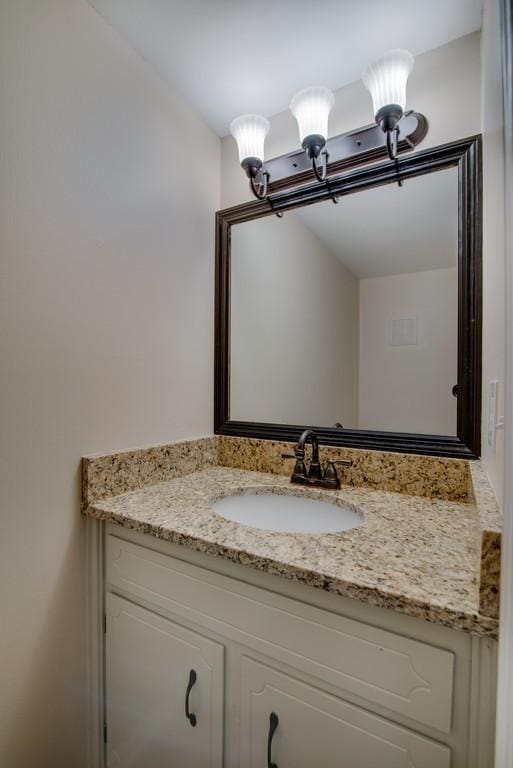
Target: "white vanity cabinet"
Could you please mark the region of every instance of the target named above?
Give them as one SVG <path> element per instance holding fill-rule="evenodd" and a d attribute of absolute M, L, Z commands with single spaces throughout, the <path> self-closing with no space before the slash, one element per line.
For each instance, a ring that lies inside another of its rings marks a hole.
<path fill-rule="evenodd" d="M 470 635 L 334 595 L 133 532 L 110 525 L 102 530 L 104 557 L 104 607 L 106 615 L 104 716 L 106 723 L 105 764 L 111 768 L 255 768 L 381 768 L 493 768 L 495 641 Z M 186 704 L 197 719 L 194 727 L 186 716 Z M 196 675 L 191 687 L 191 670 Z"/>

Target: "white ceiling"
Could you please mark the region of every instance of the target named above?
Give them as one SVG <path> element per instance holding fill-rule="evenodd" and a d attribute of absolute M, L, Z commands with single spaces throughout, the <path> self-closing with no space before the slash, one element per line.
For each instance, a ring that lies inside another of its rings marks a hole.
<path fill-rule="evenodd" d="M 305 207 L 289 215 L 298 216 L 356 277 L 363 278 L 410 273 L 457 266 L 458 230 L 458 175 L 456 167 L 447 170 L 410 179 L 400 188 L 396 185 L 386 185 L 341 198 L 336 206 L 330 201 Z"/>
<path fill-rule="evenodd" d="M 295 92 L 311 84 L 324 84 L 334 90 L 359 79 L 368 62 L 391 47 L 406 47 L 414 56 L 481 28 L 482 0 L 88 0 L 116 28 L 117 28 L 174 89 L 178 91 L 220 136 L 226 135 L 232 118 L 244 112 L 255 112 L 270 116 L 286 109 Z"/>

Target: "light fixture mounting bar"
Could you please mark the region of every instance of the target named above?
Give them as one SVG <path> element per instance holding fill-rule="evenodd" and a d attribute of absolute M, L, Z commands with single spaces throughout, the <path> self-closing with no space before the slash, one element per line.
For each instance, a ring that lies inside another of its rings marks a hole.
<path fill-rule="evenodd" d="M 341 172 L 348 167 L 388 158 L 386 135 L 378 124 L 374 123 L 368 126 L 328 139 L 325 147 L 329 156 L 327 168 L 328 176 Z M 269 174 L 269 191 L 274 192 L 286 186 L 311 182 L 313 175 L 311 160 L 302 148 L 289 154 L 281 156 L 265 161 L 264 168 Z M 426 136 L 428 128 L 427 118 L 420 113 L 410 111 L 405 113 L 398 123 L 399 131 L 397 149 L 398 154 L 410 151 Z"/>

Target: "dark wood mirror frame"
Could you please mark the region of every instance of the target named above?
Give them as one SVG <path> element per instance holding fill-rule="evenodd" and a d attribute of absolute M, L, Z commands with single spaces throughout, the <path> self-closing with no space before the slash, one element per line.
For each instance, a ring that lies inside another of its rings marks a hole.
<path fill-rule="evenodd" d="M 472 137 L 400 157 L 396 163 L 388 161 L 359 168 L 329 179 L 329 184 L 317 182 L 272 194 L 272 209 L 267 201 L 252 201 L 217 212 L 216 218 L 215 348 L 214 429 L 217 434 L 296 442 L 305 427 L 314 427 L 322 444 L 368 449 L 475 459 L 480 456 L 481 432 L 482 255 L 482 176 L 481 135 Z M 318 427 L 314 425 L 296 425 L 237 421 L 229 419 L 230 389 L 230 245 L 232 225 L 330 199 L 334 194 L 340 197 L 374 187 L 442 170 L 457 166 L 459 179 L 458 266 L 458 378 L 457 436 L 446 436 Z"/>

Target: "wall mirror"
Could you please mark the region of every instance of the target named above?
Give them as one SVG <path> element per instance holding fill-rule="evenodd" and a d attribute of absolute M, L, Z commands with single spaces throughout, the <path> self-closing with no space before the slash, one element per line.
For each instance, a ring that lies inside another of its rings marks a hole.
<path fill-rule="evenodd" d="M 350 171 L 326 184 L 314 183 L 272 197 L 272 211 L 267 201 L 255 202 L 218 212 L 217 223 L 215 430 L 225 434 L 295 440 L 306 425 L 317 429 L 323 443 L 439 455 L 475 457 L 480 454 L 481 280 L 480 139 L 476 137 L 388 162 Z"/>

